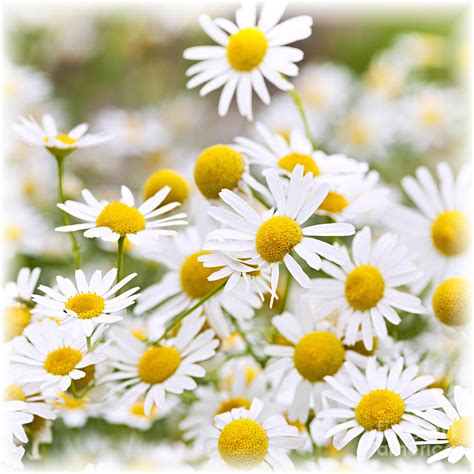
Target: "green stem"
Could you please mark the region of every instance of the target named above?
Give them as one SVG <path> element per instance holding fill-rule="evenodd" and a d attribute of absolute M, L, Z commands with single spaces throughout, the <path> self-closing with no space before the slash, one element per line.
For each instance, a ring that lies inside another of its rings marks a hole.
<path fill-rule="evenodd" d="M 283 295 L 283 299 L 282 299 L 280 312 L 283 313 L 285 310 L 287 306 L 289 294 L 291 286 L 291 284 L 293 280 L 290 275 L 290 274 L 287 273 L 287 277 L 286 281 L 285 290 Z"/>
<path fill-rule="evenodd" d="M 125 237 L 121 236 L 118 241 L 117 260 L 117 283 L 121 280 L 122 276 L 123 262 L 124 247 L 124 243 Z M 120 289 L 117 293 L 117 295 L 120 291 Z"/>
<path fill-rule="evenodd" d="M 314 150 L 318 148 L 312 136 L 309 126 L 306 114 L 304 110 L 302 100 L 300 94 L 295 90 L 297 89 L 293 89 L 288 91 L 294 102 L 297 108 L 302 120 L 306 136 L 310 141 Z"/>
<path fill-rule="evenodd" d="M 263 368 L 265 367 L 266 361 L 265 359 L 257 355 L 253 348 L 252 343 L 248 340 L 237 319 L 236 318 L 231 316 L 231 318 L 237 331 L 242 338 L 245 344 L 248 354 L 252 356 L 257 363 Z"/>
<path fill-rule="evenodd" d="M 64 158 L 56 157 L 58 168 L 58 187 L 59 199 L 61 203 L 65 203 L 65 197 L 63 187 L 64 162 Z M 74 232 L 68 232 L 71 242 L 75 265 L 75 268 L 78 269 L 81 267 L 81 262 L 80 251 L 78 243 Z M 65 211 L 61 210 L 62 218 L 64 226 L 70 225 L 69 216 Z"/>

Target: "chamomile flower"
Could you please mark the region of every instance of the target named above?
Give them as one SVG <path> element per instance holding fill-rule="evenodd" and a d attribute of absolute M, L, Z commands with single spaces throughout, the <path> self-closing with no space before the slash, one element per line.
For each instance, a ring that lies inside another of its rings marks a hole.
<path fill-rule="evenodd" d="M 126 237 L 133 244 L 139 244 L 146 237 L 150 236 L 156 238 L 162 235 L 173 235 L 177 232 L 166 228 L 188 224 L 184 219 L 187 213 L 172 214 L 167 217 L 154 218 L 163 215 L 178 207 L 181 203 L 173 202 L 160 206 L 170 191 L 170 187 L 166 186 L 138 207 L 135 206 L 135 198 L 128 187 L 122 185 L 121 190 L 122 197 L 120 201 L 109 202 L 104 200 L 98 201 L 87 188 L 81 192 L 86 204 L 70 200 L 56 205 L 65 212 L 86 222 L 81 224 L 66 225 L 55 229 L 60 232 L 71 232 L 85 229 L 84 236 L 88 238 L 100 238 L 105 241 L 114 242 Z"/>
<path fill-rule="evenodd" d="M 166 393 L 180 394 L 187 390 L 194 390 L 197 385 L 193 378 L 205 376 L 205 369 L 199 363 L 212 357 L 218 344 L 218 340 L 214 338 L 214 331 L 209 329 L 200 333 L 206 319 L 196 314 L 190 314 L 182 322 L 175 339 L 166 339 L 159 345 L 148 346 L 144 343 L 138 340 L 127 331 L 115 327 L 109 334 L 114 344 L 106 349 L 111 365 L 117 370 L 104 378 L 102 382 L 113 382 L 111 389 L 111 395 L 119 394 L 118 404 L 128 404 L 144 396 L 144 413 L 148 416 L 155 405 L 159 411 L 165 406 Z"/>
<path fill-rule="evenodd" d="M 387 338 L 387 329 L 385 319 L 397 326 L 401 320 L 395 309 L 422 315 L 425 311 L 419 298 L 409 293 L 399 291 L 397 287 L 409 284 L 421 277 L 417 268 L 407 257 L 407 249 L 399 244 L 395 235 L 388 233 L 384 234 L 373 244 L 370 227 L 365 227 L 353 237 L 351 258 L 346 250 L 346 259 L 341 268 L 324 261 L 322 268 L 332 279 L 317 278 L 312 280 L 312 294 L 326 300 L 315 313 L 316 319 L 323 317 L 335 310 L 340 311 L 337 327 L 339 333 L 344 336 L 344 342 L 349 345 L 356 343 L 359 337 L 359 329 L 362 328 L 362 339 L 366 348 L 372 350 L 374 334 L 381 339 Z"/>
<path fill-rule="evenodd" d="M 62 391 L 67 390 L 73 380 L 82 379 L 86 374 L 82 369 L 105 359 L 96 348 L 89 350 L 85 334 L 74 335 L 67 331 L 61 330 L 57 323 L 50 320 L 46 320 L 40 323 L 36 323 L 25 329 L 23 336 L 16 339 L 13 344 L 13 353 L 11 357 L 12 366 L 17 369 L 17 382 L 24 382 L 39 383 L 42 391 L 58 389 Z M 96 341 L 92 336 L 92 345 Z"/>
<path fill-rule="evenodd" d="M 141 295 L 136 292 L 140 289 L 135 287 L 128 290 L 117 296 L 113 296 L 138 274 L 131 274 L 114 284 L 117 276 L 117 269 L 113 268 L 103 276 L 101 270 L 96 270 L 92 275 L 89 282 L 82 270 L 75 270 L 75 285 L 70 279 L 59 276 L 56 278 L 57 290 L 40 284 L 39 290 L 43 292 L 44 296 L 34 294 L 33 299 L 38 305 L 33 311 L 41 315 L 59 318 L 65 330 L 71 330 L 73 334 L 84 333 L 88 338 L 97 326 L 111 324 L 121 320 L 122 316 L 112 313 L 118 313 L 134 303 L 136 299 Z"/>
<path fill-rule="evenodd" d="M 266 104 L 270 104 L 270 97 L 265 83 L 265 79 L 281 90 L 290 90 L 294 87 L 281 75 L 296 76 L 299 68 L 294 64 L 303 58 L 302 50 L 286 45 L 311 36 L 312 17 L 308 16 L 299 16 L 277 24 L 284 12 L 286 5 L 282 2 L 265 2 L 257 23 L 256 2 L 243 2 L 236 14 L 236 24 L 227 19 L 219 18 L 214 20 L 203 14 L 199 19 L 202 28 L 220 46 L 200 46 L 187 49 L 183 55 L 185 59 L 200 61 L 186 71 L 188 76 L 195 76 L 186 84 L 189 89 L 205 84 L 200 91 L 201 97 L 224 85 L 220 98 L 218 110 L 221 116 L 226 114 L 235 92 L 240 114 L 252 121 L 252 89 L 256 92 L 260 99 Z"/>
<path fill-rule="evenodd" d="M 443 162 L 438 164 L 436 169 L 439 180 L 439 186 L 435 181 L 432 175 L 426 167 L 419 167 L 416 171 L 416 178 L 407 175 L 402 181 L 402 187 L 417 208 L 416 210 L 401 206 L 396 206 L 387 215 L 386 223 L 398 232 L 404 242 L 410 250 L 413 258 L 423 273 L 423 277 L 412 287 L 414 292 L 418 293 L 431 282 L 437 284 L 450 275 L 455 275 L 458 271 L 462 271 L 469 253 L 470 241 L 469 199 L 471 180 L 471 172 L 468 166 L 463 167 L 456 178 L 447 163 Z"/>
<path fill-rule="evenodd" d="M 4 425 L 1 433 L 2 449 L 6 452 L 5 461 L 9 464 L 22 467 L 21 459 L 24 453 L 24 448 L 18 449 L 13 448 L 19 443 L 27 443 L 28 439 L 23 425 L 33 422 L 33 415 L 25 411 L 26 403 L 18 400 L 13 400 L 0 403 L 0 411 Z"/>
<path fill-rule="evenodd" d="M 385 438 L 391 453 L 395 456 L 400 455 L 401 450 L 400 439 L 412 454 L 417 452 L 417 446 L 413 435 L 423 437 L 425 431 L 434 431 L 433 426 L 414 414 L 418 410 L 425 410 L 439 405 L 434 396 L 437 389 L 425 389 L 434 379 L 428 375 L 417 376 L 418 368 L 415 364 L 405 368 L 402 357 L 389 366 L 378 366 L 374 358 L 369 358 L 365 371 L 361 373 L 357 367 L 348 361 L 344 365 L 347 378 L 327 376 L 326 381 L 332 388 L 325 393 L 326 398 L 335 402 L 338 407 L 324 409 L 316 415 L 321 419 L 330 418 L 338 420 L 336 425 L 325 434 L 327 438 L 333 437 L 333 444 L 339 451 L 354 439 L 360 436 L 357 449 L 357 458 L 362 461 L 371 457 L 375 454 Z"/>
<path fill-rule="evenodd" d="M 85 396 L 81 398 L 77 398 L 67 392 L 61 392 L 58 396 L 58 401 L 54 403 L 58 412 L 58 416 L 68 428 L 80 428 L 84 426 L 89 418 L 94 415 L 97 415 L 98 411 L 97 404 L 93 404 L 88 396 Z"/>
<path fill-rule="evenodd" d="M 304 443 L 304 439 L 300 437 L 298 430 L 295 426 L 289 426 L 284 417 L 280 415 L 264 416 L 263 411 L 264 405 L 260 400 L 255 398 L 249 408 L 235 408 L 228 412 L 220 414 L 215 417 L 214 425 L 210 428 L 206 444 L 211 460 L 221 465 L 225 465 L 232 469 L 271 468 L 275 470 L 286 470 L 294 468 L 292 463 L 285 451 L 301 448 Z"/>
<path fill-rule="evenodd" d="M 328 194 L 328 185 L 313 183 L 313 176 L 311 172 L 303 176 L 303 166 L 297 165 L 292 173 L 287 187 L 274 169 L 270 169 L 266 174 L 267 183 L 277 208 L 259 213 L 233 192 L 225 190 L 220 193 L 220 197 L 233 211 L 214 206 L 209 209 L 209 214 L 221 224 L 227 227 L 213 232 L 209 241 L 203 246 L 205 250 L 223 252 L 241 260 L 248 268 L 247 273 L 264 268 L 271 268 L 271 279 L 272 301 L 275 295 L 279 277 L 280 265 L 283 263 L 296 281 L 304 288 L 310 288 L 311 284 L 309 278 L 300 265 L 290 253 L 296 252 L 311 268 L 320 269 L 322 263 L 321 256 L 341 264 L 344 256 L 333 246 L 314 237 L 321 236 L 338 236 L 353 235 L 354 226 L 345 223 L 302 226 L 311 216 Z"/>

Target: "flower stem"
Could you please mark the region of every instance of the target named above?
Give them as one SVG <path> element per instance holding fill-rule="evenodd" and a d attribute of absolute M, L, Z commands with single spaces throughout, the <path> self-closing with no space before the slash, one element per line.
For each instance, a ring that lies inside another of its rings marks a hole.
<path fill-rule="evenodd" d="M 122 276 L 123 262 L 124 247 L 124 243 L 125 237 L 121 236 L 118 241 L 117 260 L 117 283 L 121 280 Z M 118 294 L 120 290 L 116 292 Z"/>
<path fill-rule="evenodd" d="M 280 313 L 283 313 L 286 309 L 286 308 L 288 301 L 292 280 L 291 276 L 288 272 L 283 297 L 281 304 Z"/>
<path fill-rule="evenodd" d="M 265 367 L 266 361 L 265 359 L 261 357 L 254 351 L 252 343 L 247 338 L 238 321 L 236 317 L 231 317 L 232 320 L 237 331 L 242 338 L 245 344 L 248 354 L 253 357 L 256 362 L 263 368 Z"/>
<path fill-rule="evenodd" d="M 318 148 L 311 134 L 306 114 L 304 110 L 302 100 L 300 94 L 295 90 L 297 89 L 293 89 L 288 91 L 294 102 L 297 108 L 302 120 L 305 132 L 307 137 L 311 143 L 314 150 Z"/>

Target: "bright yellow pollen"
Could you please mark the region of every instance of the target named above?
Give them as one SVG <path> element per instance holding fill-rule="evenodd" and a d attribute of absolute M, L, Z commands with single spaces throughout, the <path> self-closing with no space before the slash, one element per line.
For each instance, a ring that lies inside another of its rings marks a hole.
<path fill-rule="evenodd" d="M 97 317 L 101 315 L 105 307 L 105 302 L 103 298 L 94 293 L 84 293 L 73 296 L 68 299 L 66 303 L 65 308 L 72 311 L 76 313 L 78 318 L 83 319 L 91 319 Z"/>
<path fill-rule="evenodd" d="M 453 277 L 442 282 L 436 289 L 433 295 L 432 300 L 433 311 L 438 319 L 443 323 L 449 326 L 458 326 L 467 324 L 471 316 L 471 289 L 469 279 L 462 277 Z"/>
<path fill-rule="evenodd" d="M 76 139 L 72 138 L 66 134 L 57 134 L 55 138 L 62 143 L 66 145 L 74 145 L 77 141 Z M 44 141 L 47 145 L 49 142 L 49 137 L 45 137 L 44 140 Z"/>
<path fill-rule="evenodd" d="M 350 305 L 355 309 L 365 311 L 376 306 L 378 302 L 382 299 L 384 295 L 385 283 L 380 271 L 375 267 L 371 265 L 362 265 L 351 271 L 347 277 L 345 284 L 345 296 Z"/>
<path fill-rule="evenodd" d="M 17 305 L 13 306 L 9 306 L 3 310 L 3 337 L 5 341 L 11 340 L 13 338 L 22 334 L 24 329 L 27 327 L 31 320 L 31 313 L 29 308 L 23 305 Z"/>
<path fill-rule="evenodd" d="M 368 431 L 375 430 L 380 431 L 384 431 L 401 422 L 405 409 L 405 404 L 402 398 L 397 394 L 389 390 L 383 389 L 378 389 L 370 392 L 363 396 L 356 407 L 355 412 L 357 422 Z"/>
<path fill-rule="evenodd" d="M 245 167 L 244 159 L 241 153 L 228 146 L 222 145 L 214 145 L 204 150 L 197 159 L 194 171 L 194 178 L 197 186 L 203 195 L 209 199 L 217 199 L 220 193 L 223 189 L 227 189 L 231 190 L 235 189 L 242 178 Z"/>
<path fill-rule="evenodd" d="M 173 347 L 163 346 L 157 346 L 149 349 L 143 354 L 138 364 L 138 373 L 143 382 L 151 384 L 161 383 L 173 375 L 180 365 L 181 359 L 180 353 Z"/>
<path fill-rule="evenodd" d="M 142 401 L 143 402 L 138 402 L 131 405 L 130 409 L 130 413 L 135 416 L 142 417 L 146 418 L 154 416 L 154 415 L 156 411 L 156 405 L 152 406 L 150 413 L 148 416 L 145 414 L 144 407 L 144 402 Z"/>
<path fill-rule="evenodd" d="M 262 224 L 258 230 L 256 236 L 256 248 L 261 257 L 268 262 L 273 263 L 282 261 L 285 256 L 302 240 L 302 231 L 299 225 L 292 219 L 286 216 L 274 216 Z"/>
<path fill-rule="evenodd" d="M 238 419 L 227 424 L 221 432 L 218 441 L 218 450 L 223 460 L 231 467 L 241 469 L 249 469 L 258 466 L 264 459 L 267 453 L 269 443 L 266 432 L 259 423 L 251 419 Z"/>
<path fill-rule="evenodd" d="M 93 381 L 95 377 L 95 365 L 92 365 L 81 368 L 81 371 L 85 372 L 85 376 L 80 379 L 74 380 L 73 379 L 72 384 L 77 391 L 81 391 L 85 389 L 89 384 L 89 383 Z"/>
<path fill-rule="evenodd" d="M 184 292 L 191 298 L 201 298 L 222 283 L 222 280 L 210 281 L 207 278 L 213 273 L 219 269 L 217 268 L 210 268 L 204 267 L 203 263 L 198 261 L 198 257 L 211 253 L 206 251 L 198 251 L 187 257 L 182 266 L 180 272 L 180 276 L 181 286 Z"/>
<path fill-rule="evenodd" d="M 263 32 L 257 26 L 240 30 L 239 32 L 230 36 L 226 49 L 227 58 L 232 68 L 238 71 L 247 72 L 252 70 L 260 64 L 266 55 L 268 47 L 268 42 Z"/>
<path fill-rule="evenodd" d="M 279 167 L 288 171 L 292 172 L 296 165 L 302 165 L 304 168 L 304 174 L 309 172 L 313 173 L 314 178 L 315 177 L 321 174 L 319 168 L 311 156 L 293 152 L 279 159 L 278 164 Z"/>
<path fill-rule="evenodd" d="M 82 408 L 86 406 L 86 402 L 82 399 L 76 398 L 64 392 L 58 395 L 63 400 L 62 404 L 61 402 L 56 402 L 55 404 L 58 408 L 67 409 L 73 409 L 71 410 Z"/>
<path fill-rule="evenodd" d="M 338 213 L 342 211 L 347 207 L 349 203 L 346 198 L 342 195 L 336 192 L 330 191 L 319 207 L 319 210 L 321 210 L 332 213 Z"/>
<path fill-rule="evenodd" d="M 470 226 L 469 219 L 462 213 L 458 211 L 446 211 L 438 215 L 434 221 L 431 229 L 433 242 L 436 248 L 443 254 L 449 256 L 454 256 L 465 252 L 469 246 L 470 242 Z"/>
<path fill-rule="evenodd" d="M 217 415 L 228 412 L 235 408 L 241 408 L 250 409 L 251 401 L 245 398 L 241 397 L 234 397 L 229 399 L 222 402 L 214 414 Z"/>
<path fill-rule="evenodd" d="M 296 369 L 303 378 L 311 382 L 321 381 L 325 376 L 335 374 L 339 370 L 343 363 L 345 358 L 345 351 L 342 342 L 332 333 L 325 331 L 316 331 L 307 334 L 300 339 L 295 346 L 295 351 L 293 357 L 293 361 Z"/>
<path fill-rule="evenodd" d="M 54 375 L 62 375 L 60 376 L 68 375 L 82 359 L 82 355 L 80 351 L 69 347 L 64 347 L 52 351 L 48 354 L 44 363 L 44 367 L 46 371 Z"/>
<path fill-rule="evenodd" d="M 471 448 L 472 442 L 472 423 L 470 417 L 465 416 L 460 419 L 454 421 L 448 430 L 447 434 L 447 438 L 450 445 L 454 448 L 460 446 L 466 448 Z"/>
<path fill-rule="evenodd" d="M 3 396 L 4 401 L 25 401 L 26 397 L 23 391 L 19 386 L 12 384 L 5 389 Z"/>
<path fill-rule="evenodd" d="M 179 173 L 170 169 L 162 169 L 150 176 L 145 183 L 143 191 L 144 199 L 147 200 L 153 196 L 165 186 L 169 186 L 171 190 L 162 203 L 164 205 L 173 202 L 183 203 L 188 198 L 190 190 L 189 189 L 189 185 L 186 179 Z"/>
<path fill-rule="evenodd" d="M 129 234 L 135 234 L 145 229 L 146 221 L 143 215 L 134 207 L 128 206 L 121 202 L 117 201 L 109 204 L 102 210 L 96 220 L 96 225 L 99 227 L 108 227 L 114 232 L 122 236 Z"/>

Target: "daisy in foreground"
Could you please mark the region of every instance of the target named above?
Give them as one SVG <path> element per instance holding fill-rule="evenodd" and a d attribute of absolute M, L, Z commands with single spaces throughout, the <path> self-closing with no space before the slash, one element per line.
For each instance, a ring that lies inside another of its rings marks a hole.
<path fill-rule="evenodd" d="M 224 464 L 233 469 L 271 468 L 275 470 L 285 470 L 294 468 L 292 463 L 285 451 L 303 447 L 304 439 L 300 437 L 297 427 L 289 425 L 283 416 L 277 415 L 266 417 L 262 416 L 264 405 L 259 399 L 254 398 L 249 408 L 235 408 L 230 411 L 216 416 L 214 426 L 210 428 L 206 446 L 212 461 L 220 464 Z"/>
<path fill-rule="evenodd" d="M 395 309 L 417 314 L 426 313 L 418 297 L 398 290 L 395 288 L 415 282 L 420 276 L 415 266 L 407 257 L 407 249 L 399 245 L 395 235 L 388 233 L 383 235 L 373 244 L 370 227 L 365 227 L 355 235 L 352 244 L 352 259 L 344 247 L 347 256 L 341 269 L 327 262 L 323 262 L 322 270 L 333 278 L 331 279 L 319 278 L 313 279 L 311 294 L 320 298 L 324 301 L 314 314 L 316 318 L 324 317 L 337 309 L 340 314 L 337 327 L 339 333 L 344 335 L 344 344 L 353 345 L 361 338 L 367 350 L 372 350 L 374 335 L 381 339 L 387 338 L 387 330 L 385 319 L 397 326 L 401 320 Z"/>
<path fill-rule="evenodd" d="M 85 229 L 84 236 L 88 238 L 98 237 L 105 241 L 114 242 L 126 237 L 133 244 L 138 244 L 148 237 L 157 238 L 162 235 L 175 235 L 175 231 L 164 228 L 188 224 L 182 219 L 187 216 L 184 212 L 153 220 L 155 218 L 163 215 L 181 205 L 177 202 L 169 203 L 160 207 L 171 189 L 168 185 L 164 187 L 152 197 L 148 199 L 140 206 L 136 207 L 133 195 L 128 187 L 121 186 L 121 201 L 108 202 L 104 200 L 98 201 L 87 188 L 81 192 L 86 204 L 68 200 L 64 204 L 60 203 L 56 205 L 65 212 L 86 222 L 81 224 L 65 225 L 54 230 L 62 232 L 72 232 Z"/>
<path fill-rule="evenodd" d="M 219 102 L 218 111 L 221 116 L 226 114 L 235 92 L 240 114 L 252 121 L 252 88 L 267 106 L 271 101 L 264 78 L 278 88 L 286 91 L 294 88 L 283 76 L 297 76 L 298 68 L 294 63 L 303 60 L 303 51 L 286 45 L 311 36 L 312 17 L 308 16 L 299 16 L 285 21 L 277 25 L 285 10 L 285 2 L 265 2 L 257 23 L 256 2 L 251 1 L 243 3 L 236 13 L 236 24 L 227 19 L 221 18 L 213 20 L 205 14 L 199 18 L 201 26 L 210 37 L 217 42 L 220 46 L 200 46 L 190 48 L 184 51 L 184 58 L 200 61 L 186 71 L 188 76 L 195 76 L 186 84 L 189 89 L 205 84 L 199 94 L 203 96 L 224 85 Z"/>
<path fill-rule="evenodd" d="M 103 382 L 113 382 L 110 395 L 120 394 L 117 404 L 128 404 L 144 396 L 144 412 L 146 416 L 150 415 L 153 405 L 159 410 L 164 409 L 166 398 L 166 393 L 180 394 L 187 390 L 194 390 L 197 385 L 192 377 L 204 377 L 205 369 L 196 363 L 209 359 L 215 354 L 215 350 L 218 345 L 218 340 L 214 338 L 214 331 L 209 329 L 200 333 L 206 319 L 195 314 L 190 314 L 182 322 L 176 338 L 164 340 L 160 345 L 148 346 L 136 338 L 127 331 L 114 327 L 109 334 L 114 344 L 106 349 L 111 366 L 117 370 L 103 378 Z"/>
<path fill-rule="evenodd" d="M 348 223 L 322 224 L 302 227 L 326 197 L 329 189 L 327 185 L 314 183 L 311 171 L 303 177 L 303 166 L 297 165 L 293 171 L 287 186 L 275 170 L 271 168 L 266 174 L 266 181 L 277 207 L 260 214 L 246 202 L 230 190 L 223 190 L 220 194 L 221 198 L 233 211 L 218 207 L 211 207 L 208 212 L 214 219 L 227 228 L 212 231 L 210 238 L 204 246 L 205 250 L 224 252 L 235 259 L 239 259 L 249 267 L 244 273 L 250 273 L 261 268 L 270 268 L 271 274 L 272 303 L 275 295 L 279 277 L 280 264 L 284 263 L 289 272 L 302 287 L 311 288 L 311 281 L 300 265 L 291 254 L 294 250 L 311 268 L 318 270 L 322 264 L 321 256 L 339 264 L 343 263 L 344 257 L 342 252 L 334 246 L 315 238 L 319 236 L 346 236 L 354 234 L 354 227 Z"/>
<path fill-rule="evenodd" d="M 101 271 L 97 270 L 93 273 L 89 282 L 82 270 L 75 270 L 75 285 L 70 279 L 56 276 L 57 290 L 40 284 L 39 288 L 46 296 L 33 295 L 33 299 L 38 305 L 33 311 L 33 313 L 60 319 L 62 325 L 67 325 L 65 330 L 71 330 L 73 334 L 82 333 L 89 337 L 97 326 L 114 323 L 123 318 L 116 314 L 134 303 L 139 296 L 137 287 L 132 288 L 119 295 L 114 297 L 115 293 L 122 288 L 138 274 L 134 273 L 129 275 L 115 284 L 118 270 L 114 268 L 103 276 Z"/>
<path fill-rule="evenodd" d="M 338 420 L 337 424 L 326 433 L 327 438 L 333 437 L 333 446 L 340 451 L 351 441 L 361 435 L 357 449 L 357 459 L 362 461 L 371 457 L 375 454 L 385 439 L 392 454 L 396 456 L 400 455 L 401 449 L 399 438 L 413 455 L 418 450 L 413 435 L 424 438 L 426 431 L 435 431 L 432 425 L 413 413 L 417 410 L 426 410 L 440 405 L 433 396 L 440 389 L 426 389 L 434 380 L 433 376 L 425 375 L 417 377 L 418 368 L 415 364 L 404 368 L 404 360 L 400 358 L 389 366 L 378 366 L 374 358 L 369 358 L 365 371 L 361 373 L 351 362 L 345 362 L 344 368 L 348 377 L 326 377 L 326 381 L 333 388 L 324 393 L 326 398 L 336 403 L 337 407 L 324 409 L 317 415 L 319 419 L 333 418 Z"/>

